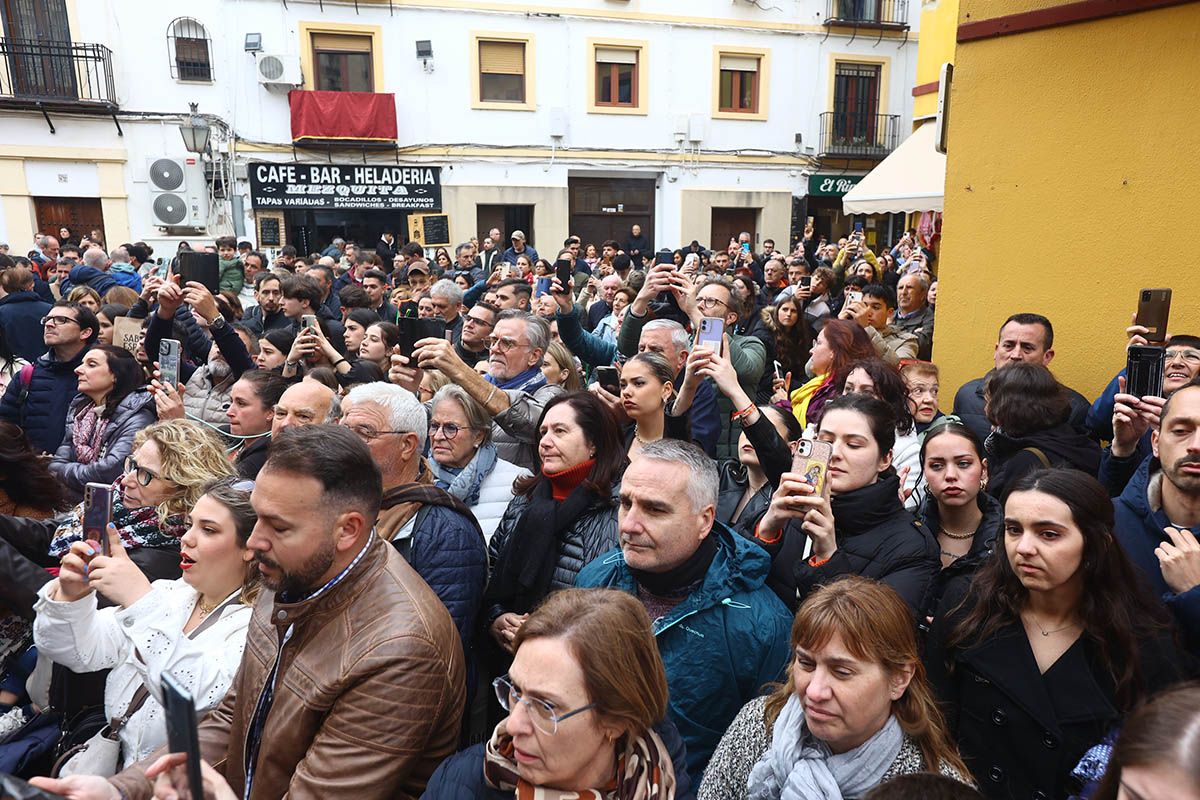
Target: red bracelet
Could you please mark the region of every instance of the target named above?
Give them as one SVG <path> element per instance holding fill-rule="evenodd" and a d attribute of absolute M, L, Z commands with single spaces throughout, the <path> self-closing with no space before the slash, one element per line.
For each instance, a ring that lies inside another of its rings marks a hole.
<path fill-rule="evenodd" d="M 777 544 L 782 538 L 783 532 L 782 528 L 769 532 L 763 531 L 760 523 L 755 530 L 755 538 L 766 544 Z"/>
<path fill-rule="evenodd" d="M 739 421 L 749 416 L 757 408 L 753 403 L 744 409 L 734 412 L 731 416 L 732 421 Z"/>
<path fill-rule="evenodd" d="M 831 559 L 827 558 L 822 559 L 815 555 L 814 555 L 809 558 L 807 562 L 810 567 L 819 567 L 827 563 Z"/>

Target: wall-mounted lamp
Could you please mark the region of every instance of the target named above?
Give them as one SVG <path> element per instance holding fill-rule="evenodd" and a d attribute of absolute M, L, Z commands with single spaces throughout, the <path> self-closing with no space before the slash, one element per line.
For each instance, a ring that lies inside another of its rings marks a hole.
<path fill-rule="evenodd" d="M 189 103 L 190 115 L 186 124 L 181 124 L 179 127 L 186 151 L 201 154 L 207 151 L 211 133 L 211 128 L 207 121 L 198 114 L 198 103 Z"/>
<path fill-rule="evenodd" d="M 246 33 L 244 41 L 244 51 L 249 53 L 260 52 L 262 49 L 262 37 L 261 33 Z"/>
<path fill-rule="evenodd" d="M 415 44 L 416 46 L 416 54 L 417 58 L 422 60 L 423 66 L 426 73 L 433 73 L 433 52 L 431 40 L 417 40 Z"/>

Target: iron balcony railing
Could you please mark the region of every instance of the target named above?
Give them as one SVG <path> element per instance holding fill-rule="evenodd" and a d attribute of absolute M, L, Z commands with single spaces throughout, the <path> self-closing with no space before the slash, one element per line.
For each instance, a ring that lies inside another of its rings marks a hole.
<path fill-rule="evenodd" d="M 909 28 L 908 15 L 909 0 L 827 0 L 825 25 L 849 25 L 861 27 L 895 28 L 900 29 Z"/>
<path fill-rule="evenodd" d="M 114 82 L 111 50 L 102 44 L 28 39 L 0 38 L 0 106 L 11 107 L 51 108 L 59 110 L 88 110 L 115 111 L 118 105 Z"/>
<path fill-rule="evenodd" d="M 900 116 L 896 115 L 869 114 L 853 112 L 825 112 L 820 115 L 821 131 L 819 156 L 827 156 L 883 159 L 899 145 Z"/>

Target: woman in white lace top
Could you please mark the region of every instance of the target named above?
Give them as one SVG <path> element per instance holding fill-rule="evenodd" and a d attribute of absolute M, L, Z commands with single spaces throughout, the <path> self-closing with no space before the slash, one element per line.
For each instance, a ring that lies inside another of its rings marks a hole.
<path fill-rule="evenodd" d="M 121 748 L 120 768 L 144 758 L 167 742 L 164 714 L 159 702 L 161 673 L 168 672 L 193 694 L 199 714 L 213 708 L 224 698 L 239 665 L 258 585 L 258 570 L 246 543 L 257 520 L 248 500 L 252 482 L 228 477 L 209 486 L 188 515 L 187 530 L 180 540 L 182 579 L 150 582 L 129 558 L 114 527 L 109 527 L 112 557 L 101 556 L 98 542 L 76 542 L 64 557 L 58 579 L 42 587 L 35 608 L 34 639 L 41 655 L 80 673 L 111 668 L 105 691 L 105 712 L 110 720 L 125 714 L 143 686 L 151 693 L 119 733 Z M 97 610 L 97 591 L 115 605 Z"/>

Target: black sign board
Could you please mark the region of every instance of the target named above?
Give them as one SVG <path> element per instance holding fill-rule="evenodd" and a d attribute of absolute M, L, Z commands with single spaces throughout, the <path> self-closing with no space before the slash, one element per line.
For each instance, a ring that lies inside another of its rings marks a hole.
<path fill-rule="evenodd" d="M 449 219 L 447 215 L 423 215 L 424 241 L 425 245 L 448 245 L 450 241 L 449 234 Z"/>
<path fill-rule="evenodd" d="M 252 209 L 358 209 L 441 210 L 440 167 L 358 164 L 313 164 L 256 162 L 248 165 Z"/>
<path fill-rule="evenodd" d="M 258 219 L 260 228 L 259 245 L 266 247 L 277 247 L 281 245 L 281 239 L 280 220 L 275 217 L 262 217 Z"/>

